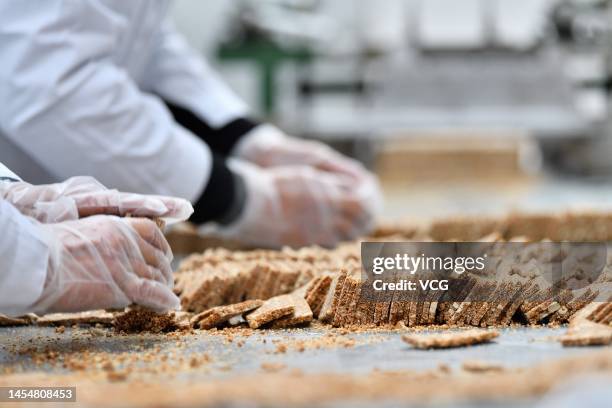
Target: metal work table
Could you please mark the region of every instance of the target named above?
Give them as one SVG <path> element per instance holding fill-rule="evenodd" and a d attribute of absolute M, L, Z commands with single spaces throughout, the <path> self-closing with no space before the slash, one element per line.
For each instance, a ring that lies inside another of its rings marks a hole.
<path fill-rule="evenodd" d="M 235 337 L 245 340 L 240 346 L 236 341 L 228 342 L 224 334 L 201 331 L 181 337 L 182 347 L 178 346 L 176 337 L 164 335 L 152 335 L 98 336 L 84 337 L 76 334 L 87 332 L 87 328 L 66 328 L 65 333 L 56 333 L 55 328 L 33 327 L 0 328 L 0 367 L 18 364 L 26 372 L 44 372 L 61 374 L 69 372 L 60 365 L 35 365 L 29 356 L 16 353 L 22 347 L 49 347 L 60 352 L 69 352 L 84 345 L 92 352 L 120 353 L 125 352 L 142 353 L 159 346 L 158 354 L 179 353 L 188 360 L 192 354 L 199 357 L 205 352 L 215 357 L 205 370 L 189 370 L 172 374 L 172 381 L 200 381 L 261 372 L 262 363 L 282 363 L 286 370 L 298 369 L 307 374 L 326 373 L 366 374 L 375 369 L 383 371 L 398 371 L 402 370 L 421 371 L 435 369 L 442 363 L 454 370 L 459 370 L 464 360 L 477 360 L 500 364 L 506 367 L 525 367 L 561 358 L 595 352 L 598 348 L 563 348 L 551 338 L 564 332 L 565 328 L 508 328 L 502 330 L 502 335 L 493 343 L 457 349 L 423 351 L 412 348 L 400 340 L 401 331 L 380 331 L 349 333 L 342 335 L 355 340 L 354 347 L 335 346 L 316 349 L 307 348 L 300 353 L 290 346 L 285 353 L 275 353 L 276 346 L 275 339 L 290 345 L 299 340 L 311 341 L 322 338 L 328 332 L 320 327 L 279 331 L 270 330 L 258 331 L 248 337 Z M 590 397 L 610 401 L 610 385 L 603 384 L 598 388 L 590 390 Z M 511 405 L 530 405 L 536 401 L 513 401 Z M 163 380 L 165 374 L 161 372 L 155 380 Z M 138 364 L 155 364 L 144 359 Z M 507 401 L 494 406 L 509 406 Z M 352 403 L 345 406 L 356 406 Z"/>

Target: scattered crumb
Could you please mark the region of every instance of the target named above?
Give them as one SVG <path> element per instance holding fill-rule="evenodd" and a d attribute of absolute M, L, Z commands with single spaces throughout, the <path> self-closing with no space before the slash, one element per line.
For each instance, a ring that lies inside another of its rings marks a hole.
<path fill-rule="evenodd" d="M 116 315 L 113 323 L 116 332 L 123 333 L 133 333 L 148 332 L 157 333 L 177 330 L 179 326 L 175 318 L 174 312 L 159 314 L 149 309 L 139 306 L 133 306 L 123 313 Z"/>
<path fill-rule="evenodd" d="M 123 382 L 127 380 L 128 376 L 127 372 L 109 371 L 107 374 L 107 379 L 111 382 Z"/>
<path fill-rule="evenodd" d="M 462 369 L 469 372 L 479 373 L 490 372 L 499 372 L 504 370 L 504 367 L 500 364 L 489 362 L 482 361 L 478 360 L 467 360 L 462 363 Z"/>
<path fill-rule="evenodd" d="M 261 364 L 261 368 L 265 371 L 270 372 L 277 372 L 284 369 L 286 366 L 285 364 L 279 363 L 267 362 L 265 362 Z"/>
<path fill-rule="evenodd" d="M 443 373 L 451 373 L 451 368 L 448 364 L 442 363 L 441 362 L 438 366 L 438 370 Z"/>

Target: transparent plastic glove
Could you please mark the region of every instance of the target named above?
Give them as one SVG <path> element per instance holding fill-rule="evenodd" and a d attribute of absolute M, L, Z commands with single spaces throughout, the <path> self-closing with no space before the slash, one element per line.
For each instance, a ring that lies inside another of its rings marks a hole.
<path fill-rule="evenodd" d="M 144 305 L 159 311 L 179 308 L 179 301 L 172 291 L 173 281 L 171 266 L 172 253 L 162 233 L 153 221 L 139 218 L 121 218 L 113 216 L 93 216 L 85 219 L 54 224 L 39 224 L 49 249 L 49 260 L 46 280 L 42 295 L 33 307 L 36 312 L 72 312 L 86 310 L 108 308 L 122 308 L 134 303 Z"/>
<path fill-rule="evenodd" d="M 12 204 L 23 214 L 34 218 L 43 223 L 54 223 L 69 220 L 73 220 L 97 214 L 115 215 L 124 216 L 128 214 L 139 217 L 161 217 L 168 223 L 186 220 L 194 212 L 191 204 L 186 200 L 170 197 L 125 193 L 114 190 L 108 189 L 91 177 L 73 177 L 61 183 L 42 185 L 33 185 L 25 182 L 5 183 L 0 183 L 0 195 Z"/>
<path fill-rule="evenodd" d="M 243 177 L 246 187 L 246 202 L 243 212 L 238 220 L 228 227 L 220 229 L 221 235 L 257 246 L 276 247 L 287 245 L 296 247 L 313 244 L 331 247 L 341 241 L 355 238 L 366 232 L 372 226 L 377 204 L 355 190 L 353 181 L 350 177 L 323 172 L 307 166 L 289 166 L 264 169 L 243 161 L 229 161 L 230 168 Z"/>
<path fill-rule="evenodd" d="M 269 167 L 293 165 L 307 165 L 323 171 L 347 175 L 360 182 L 373 175 L 360 163 L 337 152 L 325 144 L 315 141 L 309 141 L 287 136 L 283 132 L 271 125 L 260 125 L 245 136 L 237 145 L 234 152 L 236 156 L 265 168 Z"/>

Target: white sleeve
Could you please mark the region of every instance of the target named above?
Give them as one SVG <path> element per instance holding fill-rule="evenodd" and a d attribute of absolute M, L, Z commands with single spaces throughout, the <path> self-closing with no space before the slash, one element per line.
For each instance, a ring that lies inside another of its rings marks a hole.
<path fill-rule="evenodd" d="M 21 179 L 14 173 L 9 169 L 2 163 L 0 163 L 0 181 L 5 180 L 20 181 Z"/>
<path fill-rule="evenodd" d="M 213 128 L 219 128 L 236 119 L 243 118 L 249 114 L 249 110 L 245 103 L 227 86 L 219 76 L 186 42 L 169 21 L 166 21 L 159 31 L 155 49 L 152 52 L 145 81 L 145 86 L 169 101 L 193 112 Z"/>
<path fill-rule="evenodd" d="M 207 182 L 211 165 L 211 153 L 207 146 L 195 136 L 175 123 L 170 113 L 159 98 L 142 92 L 125 71 L 113 63 L 113 47 L 122 31 L 120 26 L 129 23 L 114 14 L 99 1 L 91 0 L 68 1 L 66 0 L 22 1 L 0 2 L 0 108 L 0 129 L 12 141 L 59 179 L 77 175 L 91 175 L 109 187 L 127 191 L 178 196 L 194 201 L 200 196 Z"/>
<path fill-rule="evenodd" d="M 20 213 L 9 203 L 0 198 L 0 251 L 0 313 L 15 316 L 30 312 L 32 306 L 42 294 L 46 277 L 49 252 L 47 245 L 42 238 L 35 223 Z"/>

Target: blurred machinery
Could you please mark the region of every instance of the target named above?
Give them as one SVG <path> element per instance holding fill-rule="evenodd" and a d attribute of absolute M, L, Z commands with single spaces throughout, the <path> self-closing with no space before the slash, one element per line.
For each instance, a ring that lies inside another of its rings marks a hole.
<path fill-rule="evenodd" d="M 612 74 L 612 1 L 601 0 L 389 0 L 382 3 L 365 0 L 242 0 L 233 16 L 229 34 L 216 51 L 222 63 L 249 62 L 257 65 L 262 85 L 260 92 L 262 111 L 294 134 L 320 138 L 342 144 L 366 162 L 371 157 L 373 141 L 408 139 L 415 136 L 438 135 L 463 137 L 472 134 L 523 138 L 527 135 L 540 143 L 547 164 L 581 173 L 612 170 L 612 135 L 609 124 L 609 96 Z"/>
<path fill-rule="evenodd" d="M 612 86 L 612 2 L 605 0 L 564 0 L 557 3 L 552 14 L 552 20 L 557 39 L 556 43 L 563 52 L 566 68 L 566 73 L 576 90 L 578 106 L 585 117 L 591 121 L 592 128 L 585 138 L 577 138 L 564 143 L 544 142 L 542 148 L 548 162 L 571 173 L 603 175 L 612 174 L 612 121 L 609 103 Z"/>

